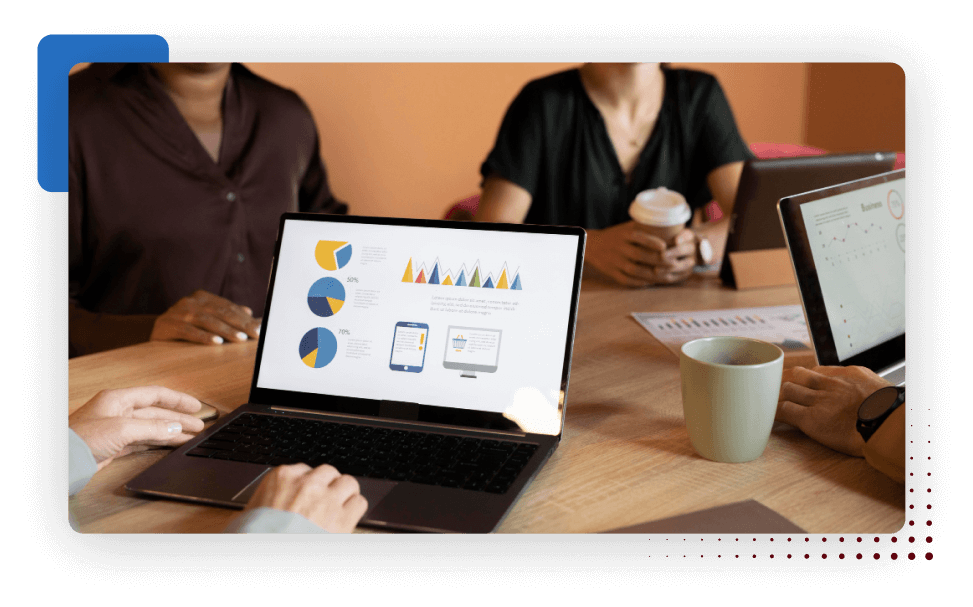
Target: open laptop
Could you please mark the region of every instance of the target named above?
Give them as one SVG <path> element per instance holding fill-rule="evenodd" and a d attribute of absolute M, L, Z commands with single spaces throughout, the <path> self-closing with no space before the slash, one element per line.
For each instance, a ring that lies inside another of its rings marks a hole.
<path fill-rule="evenodd" d="M 745 163 L 739 183 L 730 224 L 723 264 L 720 275 L 724 284 L 735 287 L 736 282 L 731 259 L 739 252 L 779 249 L 785 268 L 787 263 L 786 243 L 777 218 L 776 205 L 782 197 L 887 172 L 893 168 L 896 158 L 895 152 L 864 152 L 860 153 L 752 160 Z M 744 265 L 753 260 L 743 258 Z"/>
<path fill-rule="evenodd" d="M 369 505 L 361 524 L 415 531 L 490 532 L 497 526 L 559 444 L 563 426 L 586 234 L 579 228 L 468 223 L 285 213 L 281 223 L 248 402 L 129 482 L 125 487 L 139 493 L 238 508 L 243 508 L 265 473 L 277 465 L 301 462 L 314 466 L 327 463 L 357 478 Z"/>
<path fill-rule="evenodd" d="M 778 205 L 780 219 L 791 255 L 806 318 L 818 361 L 822 365 L 858 365 L 867 367 L 897 386 L 905 383 L 905 168 L 875 176 L 784 198 Z"/>

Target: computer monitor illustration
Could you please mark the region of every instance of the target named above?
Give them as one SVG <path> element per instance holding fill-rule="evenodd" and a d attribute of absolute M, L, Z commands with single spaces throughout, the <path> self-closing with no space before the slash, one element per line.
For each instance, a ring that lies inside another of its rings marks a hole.
<path fill-rule="evenodd" d="M 498 367 L 502 331 L 498 329 L 449 326 L 443 364 L 444 368 L 461 371 L 461 377 L 476 378 L 476 372 L 493 373 L 497 371 Z"/>

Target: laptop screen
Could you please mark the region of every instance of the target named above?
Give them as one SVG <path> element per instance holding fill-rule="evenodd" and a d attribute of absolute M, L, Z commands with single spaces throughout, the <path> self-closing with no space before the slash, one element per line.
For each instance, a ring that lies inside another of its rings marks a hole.
<path fill-rule="evenodd" d="M 354 222 L 355 218 L 327 221 L 287 217 L 283 223 L 255 383 L 255 388 L 496 413 L 533 428 L 558 433 L 573 316 L 581 232 L 567 234 L 502 231 L 471 226 L 460 228 Z"/>
<path fill-rule="evenodd" d="M 789 238 L 811 328 L 818 331 L 813 318 L 824 312 L 837 360 L 822 360 L 822 364 L 862 364 L 861 359 L 852 360 L 880 345 L 890 343 L 905 334 L 905 226 L 904 222 L 905 182 L 904 170 L 786 199 L 781 204 L 782 219 L 789 204 L 799 203 L 799 213 L 792 221 L 796 228 Z"/>

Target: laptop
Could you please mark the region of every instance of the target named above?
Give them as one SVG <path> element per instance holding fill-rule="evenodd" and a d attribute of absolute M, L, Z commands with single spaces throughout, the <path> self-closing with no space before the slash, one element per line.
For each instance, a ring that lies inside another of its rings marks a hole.
<path fill-rule="evenodd" d="M 860 153 L 750 160 L 745 163 L 739 183 L 730 224 L 723 264 L 720 273 L 721 279 L 726 286 L 737 287 L 731 259 L 739 252 L 779 249 L 783 265 L 787 265 L 786 243 L 777 218 L 776 204 L 786 196 L 891 171 L 897 158 L 895 152 L 865 152 Z M 744 265 L 753 260 L 743 258 Z M 793 282 L 788 275 L 787 282 Z"/>
<path fill-rule="evenodd" d="M 137 493 L 242 509 L 265 474 L 275 466 L 303 462 L 313 467 L 326 463 L 356 477 L 370 506 L 360 524 L 408 531 L 488 533 L 496 528 L 559 444 L 562 435 L 586 236 L 581 228 L 493 224 L 289 213 L 282 216 L 248 401 L 129 482 L 126 488 Z"/>
<path fill-rule="evenodd" d="M 784 198 L 778 205 L 780 221 L 786 236 L 809 330 L 819 365 L 859 365 L 869 368 L 894 384 L 903 385 L 905 381 L 905 168 L 875 176 Z"/>

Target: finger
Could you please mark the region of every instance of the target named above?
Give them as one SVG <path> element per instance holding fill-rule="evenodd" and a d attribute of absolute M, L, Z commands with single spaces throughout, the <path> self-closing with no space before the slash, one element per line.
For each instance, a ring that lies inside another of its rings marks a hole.
<path fill-rule="evenodd" d="M 352 532 L 367 510 L 368 506 L 367 500 L 361 494 L 356 494 L 350 498 L 343 506 L 335 521 L 339 529 L 346 532 Z"/>
<path fill-rule="evenodd" d="M 675 237 L 674 242 L 677 245 L 683 246 L 687 245 L 694 247 L 696 238 L 695 234 L 692 230 L 685 228 Z"/>
<path fill-rule="evenodd" d="M 356 494 L 360 494 L 360 487 L 358 481 L 353 477 L 349 475 L 340 475 L 331 482 L 328 486 L 335 496 L 338 504 L 343 504 Z"/>
<path fill-rule="evenodd" d="M 312 482 L 326 488 L 330 486 L 334 480 L 341 476 L 340 472 L 335 467 L 325 464 L 315 468 L 309 472 L 309 476 L 308 483 Z"/>
<path fill-rule="evenodd" d="M 657 279 L 657 283 L 669 284 L 686 280 L 692 273 L 694 266 L 692 262 L 679 262 L 670 267 L 663 265 L 656 267 Z"/>
<path fill-rule="evenodd" d="M 628 238 L 629 242 L 638 246 L 661 253 L 665 251 L 667 247 L 666 242 L 662 239 L 652 234 L 648 233 L 637 227 L 630 231 Z"/>
<path fill-rule="evenodd" d="M 667 261 L 673 261 L 688 258 L 695 259 L 696 249 L 694 241 L 687 243 L 678 243 L 672 247 L 667 248 L 662 258 Z"/>
<path fill-rule="evenodd" d="M 665 258 L 664 253 L 653 249 L 649 249 L 627 242 L 621 250 L 622 255 L 629 261 L 636 263 L 653 266 L 662 262 Z"/>
<path fill-rule="evenodd" d="M 808 407 L 802 406 L 791 401 L 781 401 L 778 405 L 777 412 L 775 416 L 775 420 L 800 428 L 810 411 Z"/>
<path fill-rule="evenodd" d="M 187 314 L 185 318 L 168 318 L 161 316 L 152 335 L 152 339 L 174 340 L 179 339 L 199 344 L 205 344 L 210 345 L 223 343 L 223 338 L 193 325 L 191 321 L 192 316 Z"/>
<path fill-rule="evenodd" d="M 121 405 L 135 409 L 154 406 L 189 413 L 198 412 L 201 408 L 201 402 L 193 396 L 161 386 L 142 386 L 111 391 L 111 398 L 117 399 Z"/>
<path fill-rule="evenodd" d="M 202 311 L 214 317 L 253 338 L 257 338 L 259 334 L 257 330 L 260 324 L 259 320 L 254 319 L 248 308 L 245 308 L 221 297 L 207 293 L 208 297 Z"/>
<path fill-rule="evenodd" d="M 178 444 L 179 441 L 185 442 L 182 432 L 182 427 L 179 422 L 164 420 L 149 420 L 133 418 L 118 418 L 120 423 L 119 434 L 122 441 L 126 446 L 142 444 L 159 445 Z"/>
<path fill-rule="evenodd" d="M 224 339 L 224 340 L 237 343 L 246 341 L 250 338 L 248 334 L 228 324 L 216 316 L 205 312 L 200 312 L 193 316 L 193 324 L 198 327 L 203 329 L 212 334 L 218 335 Z"/>
<path fill-rule="evenodd" d="M 813 390 L 821 390 L 825 377 L 815 371 L 800 367 L 796 367 L 792 370 L 790 382 L 804 386 Z"/>
<path fill-rule="evenodd" d="M 655 266 L 637 264 L 633 262 L 626 262 L 621 265 L 620 270 L 623 274 L 644 284 L 650 284 L 655 282 L 657 277 L 657 272 Z"/>
<path fill-rule="evenodd" d="M 158 419 L 179 422 L 182 426 L 184 432 L 200 432 L 204 428 L 205 424 L 199 419 L 191 415 L 158 407 L 146 407 L 134 411 L 131 417 L 141 419 Z"/>
<path fill-rule="evenodd" d="M 789 382 L 786 382 L 781 385 L 779 396 L 779 401 L 789 401 L 805 407 L 810 406 L 816 401 L 818 392 L 801 385 Z"/>

